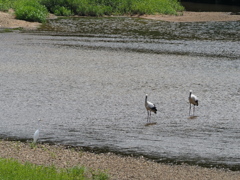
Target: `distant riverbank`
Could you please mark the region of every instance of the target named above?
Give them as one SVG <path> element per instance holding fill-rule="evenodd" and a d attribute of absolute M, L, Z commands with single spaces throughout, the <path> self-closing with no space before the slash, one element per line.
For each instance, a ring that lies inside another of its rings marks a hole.
<path fill-rule="evenodd" d="M 96 154 L 91 152 L 87 152 L 82 150 L 75 150 L 72 148 L 68 148 L 65 146 L 57 145 L 39 144 L 35 147 L 32 148 L 29 143 L 24 143 L 16 141 L 10 141 L 0 140 L 0 157 L 5 158 L 12 158 L 16 159 L 22 163 L 29 162 L 34 164 L 41 165 L 49 166 L 54 165 L 60 168 L 67 168 L 77 166 L 85 166 L 90 169 L 107 171 L 105 172 L 110 175 L 110 179 L 119 179 L 123 180 L 136 179 L 164 179 L 166 180 L 171 179 L 198 180 L 196 179 L 227 180 L 236 180 L 240 179 L 240 172 L 234 172 L 222 169 L 212 169 L 204 168 L 196 166 L 180 165 L 169 165 L 157 163 L 145 159 L 141 157 L 137 158 L 126 156 L 119 156 L 112 153 L 106 153 Z"/>
<path fill-rule="evenodd" d="M 136 17 L 158 20 L 162 21 L 177 22 L 197 22 L 218 21 L 240 21 L 240 15 L 231 15 L 230 13 L 226 12 L 192 12 L 186 11 L 181 14 L 181 15 L 177 16 L 173 15 L 151 15 L 133 16 Z M 15 19 L 14 12 L 10 10 L 9 12 L 0 12 L 0 28 L 21 28 L 29 30 L 33 30 L 38 28 L 41 24 L 42 23 L 34 22 L 29 22 Z"/>

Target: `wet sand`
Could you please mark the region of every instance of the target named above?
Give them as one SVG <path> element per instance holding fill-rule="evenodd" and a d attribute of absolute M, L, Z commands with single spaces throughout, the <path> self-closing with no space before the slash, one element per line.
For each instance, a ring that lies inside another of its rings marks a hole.
<path fill-rule="evenodd" d="M 77 166 L 85 166 L 90 169 L 96 170 L 100 170 L 110 175 L 110 179 L 128 180 L 131 179 L 143 179 L 148 180 L 161 179 L 170 180 L 174 179 L 195 180 L 201 179 L 222 180 L 236 180 L 240 179 L 240 172 L 234 172 L 222 169 L 212 169 L 204 168 L 196 166 L 180 165 L 172 165 L 162 164 L 147 160 L 141 157 L 137 158 L 126 156 L 125 157 L 116 155 L 112 153 L 107 153 L 97 154 L 80 150 L 75 150 L 72 148 L 66 148 L 65 146 L 55 145 L 39 144 L 35 147 L 31 149 L 30 143 L 25 143 L 13 141 L 6 141 L 2 140 L 0 143 L 0 156 L 4 158 L 13 158 L 18 160 L 22 163 L 29 162 L 40 165 L 44 165 L 49 166 L 54 165 L 60 168 L 65 168 Z"/>

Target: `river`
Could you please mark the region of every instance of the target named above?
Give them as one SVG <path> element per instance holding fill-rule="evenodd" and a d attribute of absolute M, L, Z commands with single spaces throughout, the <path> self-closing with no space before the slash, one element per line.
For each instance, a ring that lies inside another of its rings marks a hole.
<path fill-rule="evenodd" d="M 81 147 L 98 152 L 113 152 L 126 155 L 142 156 L 159 162 L 180 164 L 185 163 L 210 167 L 224 167 L 233 170 L 240 170 L 240 118 L 240 86 L 239 82 L 240 72 L 240 45 L 239 40 L 240 22 L 176 23 L 172 23 L 123 17 L 115 18 L 80 18 L 52 20 L 38 31 L 24 32 L 0 33 L 0 74 L 1 94 L 0 103 L 1 109 L 0 138 L 30 141 L 36 129 L 40 128 L 40 142 L 47 142 Z M 157 114 L 153 114 L 151 120 L 156 125 L 146 126 L 147 114 L 144 104 L 146 92 L 150 101 L 156 104 L 158 110 Z M 189 116 L 189 108 L 188 97 L 190 88 L 199 99 L 199 105 L 196 109 L 194 117 Z M 37 122 L 38 118 L 43 120 L 38 126 Z"/>

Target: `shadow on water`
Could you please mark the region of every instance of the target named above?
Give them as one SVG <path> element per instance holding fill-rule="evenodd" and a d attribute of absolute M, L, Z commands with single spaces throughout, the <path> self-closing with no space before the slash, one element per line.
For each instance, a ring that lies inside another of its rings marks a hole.
<path fill-rule="evenodd" d="M 150 123 L 146 123 L 145 126 L 157 125 L 156 124 L 158 123 L 156 122 L 148 122 Z"/>
<path fill-rule="evenodd" d="M 197 119 L 198 116 L 191 116 L 187 119 Z"/>

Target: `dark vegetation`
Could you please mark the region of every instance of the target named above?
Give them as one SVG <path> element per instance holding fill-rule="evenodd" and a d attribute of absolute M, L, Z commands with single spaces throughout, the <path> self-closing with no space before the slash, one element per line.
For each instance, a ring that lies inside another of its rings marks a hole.
<path fill-rule="evenodd" d="M 220 4 L 235 5 L 240 5 L 240 0 L 181 0 L 181 2 L 189 2 L 200 3 L 215 4 Z"/>
<path fill-rule="evenodd" d="M 132 15 L 155 14 L 157 13 L 162 14 L 174 14 L 176 15 L 179 11 L 183 11 L 185 9 L 181 5 L 178 0 L 0 0 L 0 11 L 6 11 L 11 8 L 15 10 L 16 18 L 19 19 L 30 21 L 45 22 L 49 12 L 54 14 L 58 16 L 69 16 L 73 15 L 86 16 L 93 16 L 116 15 Z"/>

